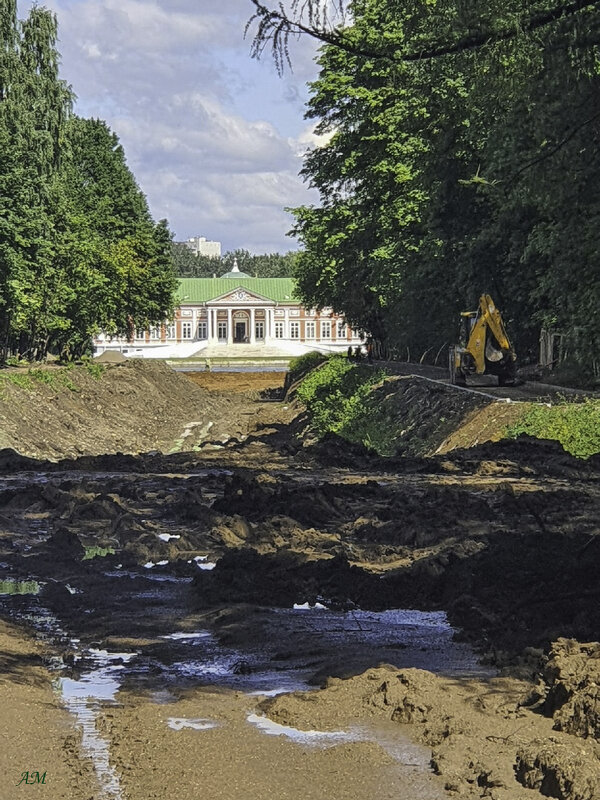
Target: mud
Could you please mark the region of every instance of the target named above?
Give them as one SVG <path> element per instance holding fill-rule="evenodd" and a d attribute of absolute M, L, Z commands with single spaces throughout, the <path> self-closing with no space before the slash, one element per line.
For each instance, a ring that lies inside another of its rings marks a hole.
<path fill-rule="evenodd" d="M 8 644 L 3 639 L 4 699 L 48 705 L 43 724 L 50 734 L 66 719 L 56 699 L 31 694 L 28 684 L 36 674 L 48 690 L 52 662 L 63 679 L 85 683 L 98 669 L 98 653 L 105 653 L 119 689 L 114 700 L 94 700 L 94 731 L 107 742 L 108 764 L 118 777 L 118 791 L 94 789 L 94 767 L 73 757 L 91 731 L 76 727 L 47 748 L 67 783 L 73 777 L 73 797 L 171 798 L 190 790 L 211 797 L 434 797 L 457 796 L 520 800 L 527 796 L 587 800 L 598 798 L 598 641 L 600 634 L 597 570 L 599 556 L 600 460 L 577 461 L 556 445 L 527 439 L 484 444 L 427 458 L 414 455 L 384 460 L 332 437 L 316 444 L 303 434 L 307 426 L 298 409 L 240 394 L 235 400 L 201 388 L 176 375 L 182 406 L 159 451 L 116 455 L 104 425 L 97 430 L 98 456 L 85 438 L 86 455 L 55 461 L 36 461 L 10 449 L 0 451 L 0 581 L 27 588 L 37 581 L 40 593 L 0 595 L 1 616 L 46 638 L 45 652 L 15 671 Z M 269 726 L 269 721 L 296 730 L 346 733 L 323 748 Z M 18 741 L 9 741 L 5 757 L 11 770 L 19 759 Z M 249 693 L 302 690 L 266 701 Z M 48 441 L 56 448 L 63 429 L 48 425 Z M 479 665 L 467 643 L 473 643 L 488 664 Z M 140 366 L 124 376 L 141 382 Z M 443 611 L 458 631 L 454 642 Z M 36 648 L 25 636 L 18 647 Z"/>

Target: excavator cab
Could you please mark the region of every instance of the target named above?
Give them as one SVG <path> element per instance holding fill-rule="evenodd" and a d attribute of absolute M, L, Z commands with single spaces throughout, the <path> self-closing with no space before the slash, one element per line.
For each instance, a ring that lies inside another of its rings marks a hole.
<path fill-rule="evenodd" d="M 460 344 L 449 347 L 449 369 L 451 383 L 455 385 L 466 385 L 466 379 L 468 374 L 489 374 L 498 376 L 498 385 L 514 384 L 516 376 L 516 354 L 506 332 L 502 317 L 489 295 L 480 296 L 478 311 L 461 312 L 461 333 Z"/>

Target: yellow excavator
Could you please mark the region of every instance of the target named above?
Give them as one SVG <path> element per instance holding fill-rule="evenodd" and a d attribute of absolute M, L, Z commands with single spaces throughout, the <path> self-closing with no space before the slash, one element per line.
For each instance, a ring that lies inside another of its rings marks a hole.
<path fill-rule="evenodd" d="M 449 356 L 450 383 L 457 385 L 466 385 L 466 377 L 471 374 L 484 375 L 490 374 L 498 376 L 498 385 L 514 384 L 516 377 L 516 354 L 506 332 L 502 317 L 490 296 L 486 294 L 480 297 L 478 311 L 461 313 L 462 329 L 461 343 L 450 347 Z"/>

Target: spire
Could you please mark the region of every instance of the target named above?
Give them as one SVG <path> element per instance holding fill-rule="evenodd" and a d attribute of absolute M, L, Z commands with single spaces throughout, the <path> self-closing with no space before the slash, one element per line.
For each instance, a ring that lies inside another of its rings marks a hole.
<path fill-rule="evenodd" d="M 237 258 L 234 257 L 234 261 L 233 266 L 231 271 L 235 273 L 239 273 L 240 272 L 237 261 Z"/>

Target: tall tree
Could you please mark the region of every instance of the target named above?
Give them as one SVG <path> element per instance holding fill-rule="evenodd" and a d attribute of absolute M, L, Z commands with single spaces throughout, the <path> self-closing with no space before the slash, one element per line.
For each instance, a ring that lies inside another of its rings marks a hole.
<path fill-rule="evenodd" d="M 419 40 L 409 39 L 390 41 L 383 37 L 370 42 L 357 42 L 346 22 L 354 18 L 357 4 L 354 0 L 294 0 L 286 7 L 280 2 L 274 3 L 267 0 L 250 0 L 254 12 L 246 24 L 246 32 L 255 26 L 251 54 L 259 59 L 269 45 L 277 68 L 280 74 L 289 62 L 289 40 L 303 35 L 351 54 L 394 62 L 415 63 L 490 47 L 518 38 L 523 34 L 533 34 L 565 21 L 585 25 L 589 19 L 584 13 L 598 11 L 599 3 L 595 0 L 570 0 L 566 2 L 531 2 L 524 0 L 503 3 L 503 14 L 489 17 L 483 12 L 475 26 L 457 26 L 444 24 L 452 21 L 452 14 L 445 19 L 438 18 L 439 26 L 435 29 L 424 30 Z M 476 4 L 460 4 L 459 11 L 479 12 Z M 437 0 L 421 0 L 422 7 L 441 5 Z M 597 32 L 593 40 L 598 43 Z"/>
<path fill-rule="evenodd" d="M 67 316 L 70 323 L 59 338 L 61 351 L 74 355 L 79 354 L 84 343 L 101 328 L 112 334 L 129 335 L 133 329 L 162 321 L 172 313 L 175 282 L 171 260 L 171 236 L 165 220 L 154 225 L 145 199 L 126 163 L 123 149 L 116 135 L 101 120 L 88 120 L 75 117 L 69 123 L 67 135 L 70 148 L 70 157 L 63 171 L 64 199 L 64 244 L 62 256 L 65 273 L 70 275 L 69 285 L 77 290 L 70 293 Z"/>
<path fill-rule="evenodd" d="M 25 21 L 18 22 L 15 0 L 0 0 L 0 365 L 11 355 L 33 359 L 43 358 L 49 350 L 68 356 L 81 355 L 90 345 L 92 335 L 102 327 L 116 333 L 128 333 L 133 326 L 162 321 L 171 311 L 175 284 L 170 256 L 170 235 L 165 222 L 154 225 L 145 200 L 125 162 L 123 151 L 116 136 L 99 120 L 80 120 L 72 115 L 72 93 L 59 76 L 56 17 L 49 11 L 35 6 Z"/>
<path fill-rule="evenodd" d="M 172 247 L 172 256 L 176 274 L 181 277 L 208 277 L 219 276 L 232 269 L 235 261 L 240 270 L 256 277 L 292 277 L 297 253 L 292 251 L 287 253 L 251 254 L 248 250 L 238 249 L 224 253 L 222 257 L 212 257 L 196 255 L 183 243 L 174 243 Z"/>
<path fill-rule="evenodd" d="M 5 64 L 0 115 L 0 135 L 6 144 L 0 174 L 2 215 L 6 221 L 0 240 L 3 278 L 1 288 L 4 324 L 0 355 L 11 348 L 33 358 L 45 352 L 54 322 L 53 286 L 57 280 L 53 249 L 54 233 L 54 198 L 60 161 L 65 122 L 71 111 L 71 94 L 58 75 L 58 54 L 56 49 L 57 27 L 55 15 L 34 6 L 25 22 L 18 24 L 13 4 L 9 3 L 2 9 L 6 35 L 4 54 Z"/>
<path fill-rule="evenodd" d="M 597 181 L 598 79 L 594 42 L 600 26 L 586 25 L 575 14 L 543 27 L 544 34 L 500 38 L 484 49 L 466 49 L 414 63 L 369 58 L 362 54 L 379 42 L 406 49 L 419 48 L 451 31 L 486 29 L 504 30 L 523 5 L 509 0 L 486 0 L 475 5 L 452 0 L 401 3 L 396 0 L 358 0 L 352 4 L 354 23 L 343 35 L 356 46 L 352 52 L 329 45 L 322 50 L 320 78 L 313 84 L 307 115 L 319 120 L 317 132 L 332 134 L 328 144 L 309 153 L 302 172 L 321 193 L 321 206 L 296 209 L 296 233 L 305 247 L 298 264 L 299 284 L 306 302 L 343 309 L 350 321 L 406 354 L 435 353 L 454 336 L 452 319 L 462 307 L 476 303 L 479 292 L 490 291 L 511 317 L 523 351 L 533 348 L 540 322 L 553 320 L 568 328 L 587 326 L 582 340 L 591 343 L 598 327 L 599 286 L 592 253 L 600 246 L 594 185 Z M 600 21 L 600 11 L 587 8 L 585 22 Z M 552 12 L 549 4 L 537 2 L 531 12 Z M 577 253 L 577 271 L 572 269 L 572 253 Z"/>

